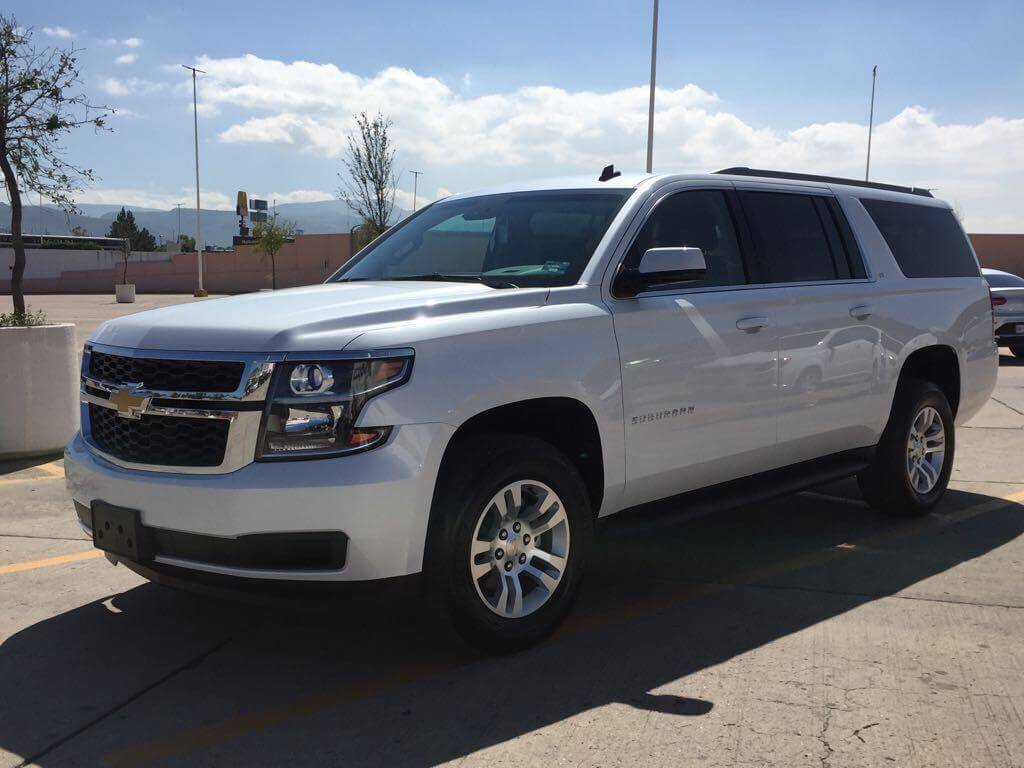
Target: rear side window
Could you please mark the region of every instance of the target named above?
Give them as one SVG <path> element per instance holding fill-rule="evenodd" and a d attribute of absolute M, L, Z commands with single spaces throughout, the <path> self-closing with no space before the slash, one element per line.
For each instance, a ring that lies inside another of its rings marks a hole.
<path fill-rule="evenodd" d="M 884 200 L 864 198 L 860 200 L 884 238 L 904 275 L 909 278 L 948 277 L 974 277 L 979 275 L 978 267 L 965 235 L 950 209 Z"/>
<path fill-rule="evenodd" d="M 741 195 L 743 210 L 755 242 L 755 282 L 777 283 L 831 280 L 851 277 L 850 267 L 834 217 L 825 200 L 814 196 L 784 193 L 743 191 Z"/>

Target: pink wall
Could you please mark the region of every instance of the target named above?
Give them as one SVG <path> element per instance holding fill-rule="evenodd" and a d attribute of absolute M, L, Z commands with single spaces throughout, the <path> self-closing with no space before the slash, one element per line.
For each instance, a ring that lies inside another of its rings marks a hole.
<path fill-rule="evenodd" d="M 287 243 L 276 257 L 277 288 L 321 283 L 350 257 L 349 233 L 338 234 L 298 235 L 294 243 Z M 250 245 L 239 245 L 233 251 L 204 253 L 204 287 L 211 293 L 242 293 L 272 287 L 270 259 L 261 259 Z M 131 262 L 128 268 L 128 281 L 136 284 L 138 293 L 192 293 L 196 287 L 196 253 L 180 253 L 171 255 L 167 261 Z M 63 271 L 59 278 L 37 278 L 25 280 L 25 293 L 108 293 L 121 278 L 121 270 L 119 266 L 112 269 Z M 10 278 L 6 274 L 0 281 L 0 292 L 10 293 Z"/>

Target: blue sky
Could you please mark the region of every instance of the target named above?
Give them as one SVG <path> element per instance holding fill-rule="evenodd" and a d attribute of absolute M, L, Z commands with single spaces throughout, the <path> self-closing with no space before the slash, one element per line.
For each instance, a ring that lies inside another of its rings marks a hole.
<path fill-rule="evenodd" d="M 428 198 L 515 178 L 595 171 L 608 161 L 628 170 L 642 170 L 651 5 L 648 0 L 490 3 L 473 2 L 271 3 L 17 2 L 11 8 L 21 24 L 34 27 L 41 43 L 79 46 L 87 93 L 120 109 L 112 134 L 75 136 L 67 145 L 73 158 L 93 167 L 100 179 L 80 199 L 166 206 L 192 194 L 190 89 L 180 63 L 198 62 L 211 73 L 200 83 L 204 206 L 229 206 L 237 188 L 289 200 L 324 198 L 335 190 L 344 138 L 353 111 L 381 109 L 394 119 L 402 169 L 422 169 L 421 196 Z M 734 163 L 853 175 L 862 173 L 871 65 L 879 65 L 873 176 L 897 182 L 926 184 L 956 202 L 975 231 L 1024 231 L 1024 201 L 1018 180 L 1024 169 L 1024 3 L 1016 2 L 661 2 L 655 170 L 707 170 Z M 405 176 L 400 203 L 411 189 L 411 177 Z"/>

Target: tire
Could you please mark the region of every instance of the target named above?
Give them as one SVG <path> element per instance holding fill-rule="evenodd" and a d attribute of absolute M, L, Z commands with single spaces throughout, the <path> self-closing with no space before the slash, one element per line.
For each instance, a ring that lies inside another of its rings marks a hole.
<path fill-rule="evenodd" d="M 955 431 L 953 415 L 944 393 L 933 383 L 908 378 L 898 386 L 889 421 L 879 442 L 871 465 L 858 475 L 858 483 L 865 498 L 872 507 L 893 517 L 917 517 L 925 514 L 937 504 L 944 494 L 951 474 L 955 447 Z M 925 437 L 923 441 L 918 438 L 923 431 Z"/>
<path fill-rule="evenodd" d="M 1013 355 L 1018 358 L 1024 358 L 1024 345 L 1016 344 L 1018 345 L 1010 345 L 1010 350 Z"/>
<path fill-rule="evenodd" d="M 442 591 L 456 629 L 468 643 L 490 653 L 509 653 L 529 647 L 551 634 L 567 615 L 578 592 L 592 535 L 593 517 L 585 484 L 573 464 L 560 452 L 542 440 L 515 435 L 491 434 L 469 439 L 447 458 L 434 503 L 428 552 L 429 583 Z"/>

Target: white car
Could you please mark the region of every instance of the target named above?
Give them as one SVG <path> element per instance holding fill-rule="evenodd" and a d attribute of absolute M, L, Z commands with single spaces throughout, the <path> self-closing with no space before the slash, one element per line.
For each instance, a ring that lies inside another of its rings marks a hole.
<path fill-rule="evenodd" d="M 582 578 L 596 520 L 657 500 L 715 486 L 726 498 L 767 496 L 856 473 L 868 502 L 890 515 L 923 515 L 943 497 L 953 462 L 955 427 L 980 410 L 995 385 L 998 361 L 989 293 L 973 251 L 949 206 L 921 190 L 740 168 L 714 174 L 559 180 L 452 196 L 420 210 L 370 244 L 323 285 L 239 296 L 149 311 L 106 322 L 86 344 L 82 370 L 82 429 L 66 449 L 66 475 L 80 521 L 107 556 L 153 579 L 199 579 L 214 573 L 231 579 L 358 582 L 424 574 L 426 589 L 445 598 L 459 630 L 472 642 L 496 652 L 522 648 L 551 632 L 568 611 Z M 798 367 L 815 369 L 815 387 L 800 386 Z"/>
<path fill-rule="evenodd" d="M 983 268 L 982 273 L 990 288 L 995 316 L 996 340 L 1000 346 L 1007 346 L 1015 357 L 1024 358 L 1024 279 L 1012 273 L 994 269 Z"/>

